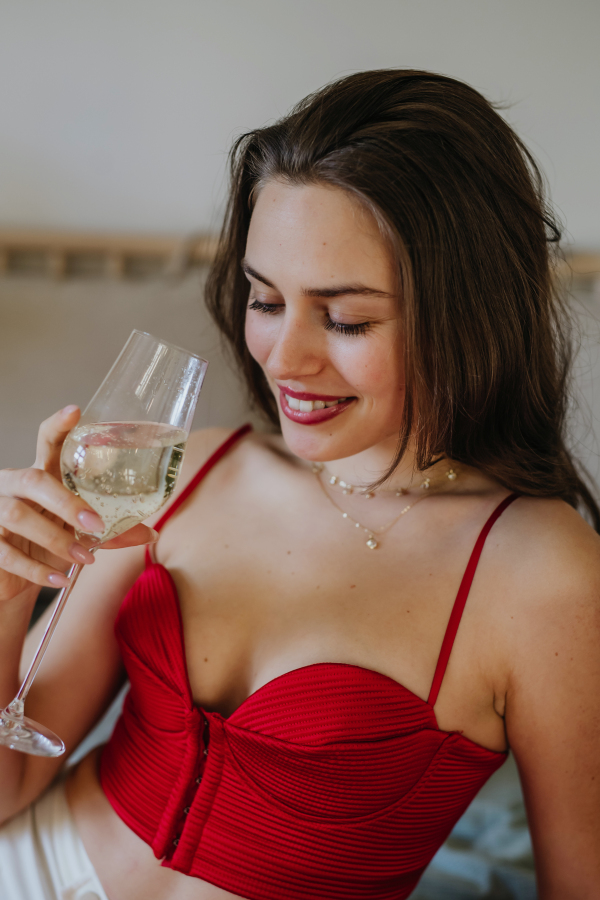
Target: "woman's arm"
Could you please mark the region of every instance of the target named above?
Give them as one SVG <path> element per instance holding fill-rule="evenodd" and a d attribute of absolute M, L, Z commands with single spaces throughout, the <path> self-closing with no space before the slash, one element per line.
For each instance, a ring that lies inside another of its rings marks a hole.
<path fill-rule="evenodd" d="M 600 540 L 575 512 L 560 504 L 540 531 L 552 534 L 547 539 L 542 533 L 530 556 L 527 596 L 510 602 L 511 666 L 505 713 L 508 738 L 519 768 L 533 841 L 540 900 L 582 900 L 600 896 Z"/>
<path fill-rule="evenodd" d="M 125 675 L 114 631 L 114 621 L 123 597 L 143 568 L 143 547 L 135 547 L 127 549 L 99 551 L 94 566 L 83 570 L 63 613 L 26 702 L 26 715 L 48 727 L 62 738 L 66 748 L 65 755 L 52 759 L 29 756 L 2 748 L 0 759 L 0 818 L 8 818 L 31 803 L 48 785 L 72 752 L 105 712 L 123 684 Z M 19 680 L 24 676 L 53 608 L 53 603 L 28 635 L 23 647 Z M 18 788 L 9 774 L 11 770 L 19 779 Z"/>
<path fill-rule="evenodd" d="M 40 585 L 58 583 L 68 568 L 85 550 L 74 538 L 74 528 L 93 530 L 102 524 L 85 502 L 61 485 L 59 464 L 61 445 L 67 433 L 78 421 L 79 411 L 73 406 L 52 416 L 40 426 L 35 465 L 28 469 L 0 471 L 0 707 L 6 706 L 13 698 L 44 626 L 40 623 L 23 648 L 28 625 Z M 26 713 L 66 737 L 67 753 L 77 744 L 110 700 L 118 684 L 120 668 L 112 631 L 115 606 L 120 600 L 124 583 L 131 583 L 143 560 L 141 548 L 126 551 L 115 568 L 88 556 L 94 566 L 87 566 L 68 606 L 26 703 Z M 19 811 L 48 784 L 66 757 L 51 760 L 25 755 L 0 746 L 0 821 Z M 110 544 L 125 547 L 152 540 L 152 531 L 140 524 Z"/>
<path fill-rule="evenodd" d="M 107 544 L 121 549 L 99 549 L 93 565 L 85 567 L 71 596 L 26 702 L 26 714 L 56 732 L 66 744 L 66 755 L 53 759 L 28 756 L 0 746 L 0 822 L 8 819 L 29 804 L 45 789 L 71 752 L 103 714 L 122 684 L 124 674 L 114 633 L 114 619 L 125 594 L 144 566 L 144 547 L 138 545 L 152 536 L 145 525 L 139 525 Z M 24 493 L 19 472 L 0 472 L 0 616 L 0 708 L 13 699 L 51 613 L 50 609 L 24 640 L 39 584 L 45 584 L 48 571 L 68 569 L 68 548 L 73 540 L 72 529 L 63 528 L 64 522 L 75 525 L 77 514 L 88 505 L 64 488 L 58 479 L 58 457 L 63 438 L 79 416 L 62 418 L 59 413 L 41 425 L 36 466 L 32 483 L 35 496 L 26 502 L 14 503 Z M 181 476 L 170 502 L 174 500 L 202 464 L 230 432 L 224 429 L 210 429 L 190 435 Z M 41 510 L 51 508 L 55 522 L 41 515 Z M 151 521 L 164 514 L 164 507 Z"/>

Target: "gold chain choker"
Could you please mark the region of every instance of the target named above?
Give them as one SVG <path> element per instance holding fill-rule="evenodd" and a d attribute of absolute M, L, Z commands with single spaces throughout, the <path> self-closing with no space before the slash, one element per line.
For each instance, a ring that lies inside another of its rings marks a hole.
<path fill-rule="evenodd" d="M 420 486 L 426 493 L 417 498 L 410 504 L 404 507 L 399 514 L 386 524 L 378 528 L 372 529 L 365 526 L 351 516 L 346 511 L 342 510 L 328 492 L 320 475 L 326 469 L 323 463 L 314 463 L 311 467 L 321 489 L 329 501 L 341 514 L 343 518 L 353 524 L 355 528 L 361 530 L 367 535 L 366 546 L 372 550 L 376 549 L 381 545 L 377 538 L 387 531 L 403 516 L 419 502 L 429 495 L 431 488 L 431 478 L 426 476 Z M 364 491 L 332 474 L 328 478 L 328 484 L 339 487 L 344 495 L 352 494 L 356 491 L 361 492 L 365 499 L 371 499 L 380 489 Z M 449 468 L 446 473 L 446 478 L 451 482 L 457 480 L 458 474 L 453 468 Z M 408 490 L 400 487 L 398 490 L 385 492 L 399 497 L 407 494 Z"/>

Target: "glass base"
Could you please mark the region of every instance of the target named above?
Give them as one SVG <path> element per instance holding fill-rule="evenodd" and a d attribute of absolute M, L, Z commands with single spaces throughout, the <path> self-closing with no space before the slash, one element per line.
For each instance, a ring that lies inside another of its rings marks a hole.
<path fill-rule="evenodd" d="M 0 711 L 0 746 L 4 746 L 27 754 L 44 757 L 58 757 L 65 752 L 65 745 L 58 736 L 44 726 L 30 719 L 17 710 L 11 709 L 12 705 Z"/>

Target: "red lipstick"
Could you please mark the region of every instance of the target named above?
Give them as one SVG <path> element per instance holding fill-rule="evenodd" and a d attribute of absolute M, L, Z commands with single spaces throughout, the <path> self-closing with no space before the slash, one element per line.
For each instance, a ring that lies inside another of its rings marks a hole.
<path fill-rule="evenodd" d="M 314 410 L 307 412 L 291 409 L 286 398 L 286 394 L 299 400 L 306 400 L 328 402 L 332 402 L 340 398 L 328 395 L 318 395 L 305 392 L 293 391 L 287 388 L 280 387 L 280 404 L 282 411 L 287 418 L 299 424 L 308 425 L 316 425 L 334 418 L 344 412 L 354 401 L 354 397 L 347 398 L 342 402 L 327 408 Z"/>
<path fill-rule="evenodd" d="M 301 400 L 312 401 L 333 402 L 341 399 L 339 395 L 324 395 L 298 391 L 278 385 L 280 390 L 289 396 Z"/>

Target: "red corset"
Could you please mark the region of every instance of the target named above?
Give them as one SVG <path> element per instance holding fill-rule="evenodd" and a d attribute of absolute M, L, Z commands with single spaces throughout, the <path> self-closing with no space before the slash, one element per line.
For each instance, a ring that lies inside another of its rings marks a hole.
<path fill-rule="evenodd" d="M 251 900 L 368 900 L 408 898 L 429 861 L 486 780 L 504 761 L 507 754 L 488 750 L 459 734 L 439 730 L 433 708 L 485 537 L 497 517 L 516 496 L 511 494 L 490 517 L 474 549 L 453 610 L 427 703 L 387 676 L 354 665 L 319 663 L 288 672 L 255 691 L 229 718 L 195 707 L 188 679 L 179 604 L 174 583 L 165 567 L 151 563 L 126 595 L 115 629 L 131 684 L 122 715 L 101 757 L 101 783 L 108 799 L 122 820 L 151 847 L 162 864 Z M 214 455 L 163 518 L 170 516 L 222 454 L 246 431 L 241 429 Z"/>

